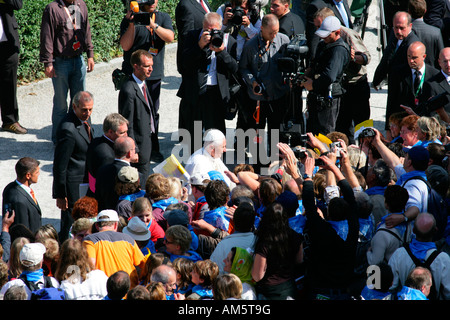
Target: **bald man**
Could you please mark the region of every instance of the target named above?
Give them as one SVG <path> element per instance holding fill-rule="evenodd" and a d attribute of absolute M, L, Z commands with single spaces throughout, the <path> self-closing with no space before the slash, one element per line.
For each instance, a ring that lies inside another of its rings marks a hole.
<path fill-rule="evenodd" d="M 397 69 L 399 70 L 393 73 L 391 81 L 392 89 L 397 93 L 392 99 L 393 103 L 392 110 L 393 113 L 403 111 L 402 109 L 411 108 L 413 112 L 421 116 L 426 114 L 426 112 L 422 110 L 420 103 L 427 101 L 423 97 L 423 88 L 424 82 L 428 80 L 439 72 L 437 69 L 425 62 L 426 56 L 426 47 L 422 42 L 417 41 L 408 46 L 407 53 L 407 64 Z"/>
<path fill-rule="evenodd" d="M 429 268 L 432 274 L 435 286 L 435 292 L 429 298 L 430 300 L 434 298 L 433 295 L 435 295 L 436 299 L 445 300 L 450 299 L 450 270 L 448 267 L 450 264 L 450 257 L 446 252 L 441 252 L 436 255 L 436 246 L 432 240 L 436 230 L 436 221 L 433 215 L 428 213 L 421 213 L 415 218 L 413 231 L 416 237 L 410 243 L 397 249 L 388 261 L 394 274 L 393 289 L 399 285 L 404 285 L 408 276 L 413 269 L 419 264 L 416 259 L 423 262 L 434 256 Z"/>
<path fill-rule="evenodd" d="M 385 126 L 387 138 L 391 140 L 389 128 L 389 116 L 399 108 L 395 98 L 397 96 L 397 92 L 393 91 L 392 81 L 392 75 L 397 71 L 396 68 L 407 65 L 406 54 L 407 56 L 407 50 L 410 44 L 416 41 L 420 41 L 416 34 L 412 30 L 412 17 L 406 12 L 400 11 L 395 14 L 393 21 L 393 32 L 391 32 L 386 48 L 383 53 L 383 55 L 377 67 L 372 81 L 372 85 L 375 90 L 379 90 L 382 81 L 387 79 L 388 87 L 388 93 L 386 109 L 386 121 Z"/>
<path fill-rule="evenodd" d="M 434 97 L 439 94 L 444 94 L 448 100 L 442 104 L 435 106 L 437 108 L 431 108 L 428 110 L 433 116 L 434 112 L 438 114 L 442 120 L 449 124 L 450 124 L 450 83 L 449 85 L 450 77 L 450 47 L 447 47 L 441 50 L 438 61 L 441 69 L 440 72 L 426 82 L 424 84 L 424 98 L 427 99 Z"/>

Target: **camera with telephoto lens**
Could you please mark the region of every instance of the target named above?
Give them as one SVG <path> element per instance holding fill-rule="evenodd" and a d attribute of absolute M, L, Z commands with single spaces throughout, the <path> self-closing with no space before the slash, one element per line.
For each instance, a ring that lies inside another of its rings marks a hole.
<path fill-rule="evenodd" d="M 210 41 L 211 45 L 216 48 L 220 48 L 222 46 L 224 38 L 224 34 L 221 30 L 213 29 L 210 32 L 210 37 L 211 35 Z"/>
<path fill-rule="evenodd" d="M 136 0 L 130 2 L 130 9 L 132 12 L 133 21 L 135 25 L 150 25 L 151 14 L 152 13 L 143 11 L 144 4 L 150 6 L 154 4 L 156 0 Z"/>

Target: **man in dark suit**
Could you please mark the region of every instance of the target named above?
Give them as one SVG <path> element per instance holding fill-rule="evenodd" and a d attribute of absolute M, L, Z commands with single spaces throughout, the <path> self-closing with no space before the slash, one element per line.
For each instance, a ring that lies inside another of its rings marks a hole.
<path fill-rule="evenodd" d="M 17 73 L 19 58 L 19 50 L 20 46 L 19 41 L 18 25 L 14 15 L 14 10 L 20 10 L 22 7 L 22 0 L 1 0 L 0 3 L 0 88 L 0 103 L 2 126 L 3 130 L 12 132 L 18 134 L 24 134 L 28 131 L 18 123 L 19 117 L 16 92 L 17 84 Z"/>
<path fill-rule="evenodd" d="M 447 103 L 444 105 L 438 105 L 431 108 L 426 111 L 431 112 L 436 112 L 440 117 L 444 121 L 449 124 L 450 122 L 450 83 L 449 85 L 450 77 L 450 48 L 446 48 L 442 49 L 439 58 L 439 64 L 442 71 L 438 73 L 428 81 L 424 83 L 424 99 L 428 100 L 430 98 L 434 97 L 439 94 L 444 94 L 447 99 Z"/>
<path fill-rule="evenodd" d="M 39 162 L 35 159 L 28 157 L 23 157 L 15 164 L 16 180 L 8 184 L 3 191 L 3 205 L 2 214 L 4 215 L 13 211 L 15 215 L 13 225 L 19 224 L 23 224 L 34 233 L 42 226 L 41 217 L 41 210 L 33 191 L 31 185 L 38 182 L 38 178 L 40 173 Z"/>
<path fill-rule="evenodd" d="M 387 78 L 388 94 L 387 98 L 385 128 L 387 139 L 391 140 L 389 128 L 389 116 L 393 113 L 403 111 L 399 105 L 395 105 L 392 100 L 397 94 L 396 92 L 392 91 L 393 85 L 391 85 L 393 72 L 397 68 L 407 65 L 407 50 L 410 44 L 420 40 L 412 30 L 412 19 L 409 13 L 403 11 L 399 11 L 394 15 L 393 24 L 393 30 L 389 37 L 388 43 L 383 53 L 383 55 L 375 71 L 372 83 L 373 88 L 378 92 L 381 82 Z"/>
<path fill-rule="evenodd" d="M 91 128 L 90 117 L 92 113 L 94 103 L 92 93 L 85 91 L 80 91 L 74 96 L 73 100 L 72 107 L 66 115 L 60 125 L 57 131 L 57 142 L 55 147 L 53 167 L 53 198 L 56 199 L 56 205 L 61 211 L 61 225 L 59 238 L 62 242 L 67 238 L 70 228 L 73 222 L 71 211 L 76 200 L 81 197 L 80 192 L 84 185 L 88 183 L 88 177 L 86 167 L 86 157 L 88 146 L 94 134 L 94 129 Z"/>
<path fill-rule="evenodd" d="M 133 72 L 128 81 L 124 83 L 119 93 L 118 103 L 119 109 L 119 113 L 128 120 L 128 135 L 135 141 L 138 148 L 138 154 L 139 158 L 138 162 L 133 164 L 143 176 L 144 180 L 148 177 L 152 147 L 152 135 L 155 131 L 155 112 L 152 100 L 145 82 L 145 80 L 151 75 L 153 63 L 152 54 L 145 50 L 139 49 L 133 53 L 130 60 L 133 67 Z M 142 186 L 145 187 L 145 181 L 141 181 Z"/>
<path fill-rule="evenodd" d="M 412 23 L 412 28 L 426 48 L 426 58 L 425 63 L 429 64 L 436 68 L 439 68 L 438 59 L 440 51 L 444 48 L 444 45 L 441 31 L 439 28 L 429 25 L 425 23 L 423 17 L 427 10 L 427 4 L 425 0 L 410 0 L 408 6 L 408 12 L 410 13 L 413 20 Z"/>
<path fill-rule="evenodd" d="M 189 31 L 197 29 L 202 28 L 203 24 L 203 19 L 205 14 L 211 11 L 207 1 L 205 0 L 180 0 L 177 5 L 175 11 L 175 20 L 178 33 L 177 56 L 177 69 L 180 74 L 183 75 L 183 67 L 184 67 L 182 54 L 184 49 L 184 44 L 186 36 Z"/>
<path fill-rule="evenodd" d="M 89 145 L 86 157 L 86 166 L 88 171 L 89 183 L 89 187 L 88 194 L 92 196 L 95 192 L 95 181 L 98 168 L 105 164 L 112 163 L 115 157 L 114 152 L 114 141 L 119 137 L 127 135 L 128 127 L 128 120 L 118 113 L 111 113 L 104 118 L 103 125 L 103 136 L 94 138 Z"/>
<path fill-rule="evenodd" d="M 212 30 L 222 30 L 222 18 L 218 13 L 210 12 L 204 16 L 203 28 L 190 31 L 187 36 L 183 53 L 183 58 L 190 62 L 185 67 L 182 83 L 177 94 L 181 98 L 180 107 L 180 118 L 183 118 L 191 137 L 191 152 L 195 151 L 195 142 L 199 137 L 194 137 L 194 121 L 202 121 L 202 129 L 206 130 L 214 128 L 226 133 L 225 123 L 226 103 L 230 100 L 229 83 L 230 76 L 238 71 L 238 65 L 236 59 L 236 40 L 227 33 L 223 34 L 221 44 L 214 45 Z"/>
<path fill-rule="evenodd" d="M 306 13 L 306 30 L 307 44 L 309 48 L 309 54 L 312 59 L 314 57 L 318 42 L 322 39 L 316 35 L 315 36 L 316 27 L 314 23 L 314 16 L 316 12 L 320 9 L 324 7 L 330 8 L 341 23 L 341 25 L 347 27 L 351 29 L 353 28 L 353 24 L 351 20 L 351 14 L 347 0 L 333 1 L 335 0 L 314 0 L 307 6 Z"/>
<path fill-rule="evenodd" d="M 112 163 L 106 164 L 98 168 L 95 186 L 95 197 L 98 202 L 98 208 L 99 212 L 106 209 L 115 209 L 118 201 L 118 196 L 115 191 L 116 176 L 120 169 L 125 166 L 130 166 L 132 162 L 136 162 L 137 158 L 137 155 L 135 151 L 136 147 L 133 139 L 127 136 L 117 137 L 114 143 L 114 153 L 115 157 Z"/>
<path fill-rule="evenodd" d="M 421 42 L 417 41 L 412 43 L 407 50 L 407 65 L 396 69 L 396 72 L 393 72 L 393 78 L 392 85 L 397 86 L 392 90 L 397 93 L 393 99 L 393 104 L 411 108 L 416 113 L 422 115 L 419 110 L 420 104 L 424 100 L 423 95 L 423 84 L 439 72 L 438 70 L 431 65 L 426 63 L 426 46 Z"/>

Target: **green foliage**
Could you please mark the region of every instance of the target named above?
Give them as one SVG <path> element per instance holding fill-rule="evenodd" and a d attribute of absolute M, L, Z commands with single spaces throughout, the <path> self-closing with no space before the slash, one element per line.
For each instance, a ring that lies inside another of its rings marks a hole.
<path fill-rule="evenodd" d="M 39 62 L 40 40 L 40 31 L 42 16 L 45 6 L 52 0 L 24 0 L 22 9 L 14 13 L 19 25 L 19 32 L 21 48 L 20 52 L 18 72 L 18 79 L 19 83 L 24 83 L 38 80 L 44 77 L 43 68 L 43 64 Z M 120 23 L 124 15 L 123 11 L 124 7 L 121 0 L 85 0 L 89 14 L 89 19 L 91 27 L 92 39 L 94 46 L 94 58 L 96 62 L 101 61 L 107 61 L 122 54 L 118 41 Z"/>

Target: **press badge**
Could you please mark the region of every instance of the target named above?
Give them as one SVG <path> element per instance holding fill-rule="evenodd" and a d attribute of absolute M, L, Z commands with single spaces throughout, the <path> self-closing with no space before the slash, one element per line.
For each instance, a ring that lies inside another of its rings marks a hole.
<path fill-rule="evenodd" d="M 149 53 L 153 55 L 154 56 L 156 56 L 158 53 L 158 49 L 156 48 L 150 48 L 149 51 Z"/>
<path fill-rule="evenodd" d="M 79 49 L 80 49 L 81 45 L 79 41 L 75 41 L 72 46 L 73 50 L 76 51 Z"/>

